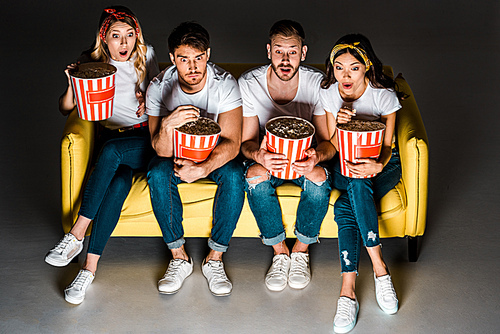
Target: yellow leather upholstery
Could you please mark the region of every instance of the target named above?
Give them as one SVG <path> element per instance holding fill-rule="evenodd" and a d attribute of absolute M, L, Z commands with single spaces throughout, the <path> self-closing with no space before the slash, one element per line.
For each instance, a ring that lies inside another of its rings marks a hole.
<path fill-rule="evenodd" d="M 396 80 L 400 90 L 410 96 L 402 102 L 402 108 L 397 115 L 396 134 L 400 152 L 403 174 L 400 183 L 378 202 L 379 213 L 380 237 L 422 236 L 425 231 L 427 203 L 428 149 L 426 132 L 415 100 L 408 84 L 399 76 Z M 79 119 L 75 109 L 68 118 L 65 126 L 61 144 L 62 210 L 62 223 L 64 231 L 68 232 L 76 219 L 80 205 L 83 186 L 89 174 L 94 141 L 95 123 Z M 134 176 L 133 186 L 124 204 L 120 220 L 112 236 L 161 236 L 161 232 L 152 210 L 145 173 L 139 173 Z M 206 237 L 210 236 L 212 206 L 216 185 L 208 180 L 200 180 L 192 184 L 181 183 L 179 187 L 184 211 L 184 228 L 186 237 Z M 294 237 L 293 230 L 295 214 L 300 196 L 300 187 L 290 184 L 285 184 L 277 189 L 288 237 Z M 260 231 L 246 201 L 233 236 L 238 237 L 257 237 Z M 340 192 L 333 190 L 331 196 L 329 209 L 321 228 L 320 237 L 337 237 L 337 227 L 334 221 L 333 205 Z M 260 64 L 219 64 L 237 77 L 246 70 Z M 385 66 L 384 71 L 392 75 L 392 69 Z M 314 65 L 324 71 L 324 66 Z"/>

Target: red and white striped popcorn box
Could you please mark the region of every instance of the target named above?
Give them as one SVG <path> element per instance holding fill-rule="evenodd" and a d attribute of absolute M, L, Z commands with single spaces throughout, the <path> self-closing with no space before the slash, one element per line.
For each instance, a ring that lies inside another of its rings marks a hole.
<path fill-rule="evenodd" d="M 220 136 L 220 132 L 216 134 L 212 135 L 198 135 L 188 134 L 178 131 L 178 129 L 174 129 L 174 156 L 177 158 L 188 159 L 193 161 L 197 163 L 204 161 L 215 147 Z"/>
<path fill-rule="evenodd" d="M 116 67 L 110 64 L 102 63 L 87 63 L 79 65 L 79 69 L 82 69 L 94 67 L 103 67 L 114 71 L 114 73 L 105 77 L 99 78 L 82 78 L 76 77 L 70 74 L 73 90 L 80 119 L 91 121 L 100 121 L 111 117 L 113 112 L 113 102 L 115 94 L 115 77 Z"/>
<path fill-rule="evenodd" d="M 285 154 L 288 161 L 288 163 L 284 171 L 278 172 L 270 171 L 273 176 L 283 179 L 295 179 L 300 177 L 301 175 L 292 170 L 292 163 L 306 158 L 305 151 L 311 146 L 314 134 L 314 133 L 308 137 L 300 139 L 290 139 L 277 136 L 268 131 L 266 126 L 267 148 L 269 152 Z M 302 121 L 308 121 L 298 118 L 296 118 Z M 308 122 L 312 127 L 314 130 L 314 126 Z M 290 116 L 282 116 L 286 118 Z"/>
<path fill-rule="evenodd" d="M 354 178 L 367 178 L 374 177 L 376 174 L 369 175 L 364 177 L 354 176 L 348 168 L 346 161 L 356 163 L 356 160 L 362 158 L 371 158 L 375 159 L 379 157 L 382 145 L 385 129 L 385 125 L 383 129 L 374 131 L 355 131 L 343 130 L 337 127 L 337 133 L 339 145 L 339 156 L 340 160 L 341 174 L 347 177 Z"/>

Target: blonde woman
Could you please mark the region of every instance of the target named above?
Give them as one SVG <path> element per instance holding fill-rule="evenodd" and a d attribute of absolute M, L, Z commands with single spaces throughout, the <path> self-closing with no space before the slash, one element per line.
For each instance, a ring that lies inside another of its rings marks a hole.
<path fill-rule="evenodd" d="M 95 43 L 90 49 L 84 52 L 77 63 L 69 65 L 65 72 L 68 78 L 68 87 L 59 100 L 59 107 L 62 114 L 67 115 L 74 109 L 76 104 L 69 78 L 69 71 L 77 66 L 81 62 L 104 62 L 114 65 L 117 69 L 115 76 L 115 94 L 112 117 L 100 122 L 103 127 L 100 136 L 102 148 L 94 169 L 86 185 L 78 218 L 70 231 L 46 254 L 45 261 L 54 266 L 61 267 L 66 265 L 82 251 L 85 232 L 93 219 L 93 225 L 87 255 L 82 268 L 75 279 L 65 290 L 65 300 L 73 304 L 80 304 L 84 299 L 86 289 L 93 281 L 99 259 L 108 240 L 118 221 L 123 203 L 130 189 L 134 171 L 146 168 L 155 151 L 151 149 L 148 125 L 148 117 L 145 113 L 144 94 L 150 81 L 159 73 L 156 57 L 152 47 L 145 44 L 141 28 L 137 19 L 130 9 L 122 6 L 113 6 L 104 10 L 101 16 Z"/>

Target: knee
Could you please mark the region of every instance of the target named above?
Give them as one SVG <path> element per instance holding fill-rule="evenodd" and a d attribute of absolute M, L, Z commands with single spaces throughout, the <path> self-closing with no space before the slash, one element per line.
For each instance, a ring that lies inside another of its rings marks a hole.
<path fill-rule="evenodd" d="M 233 185 L 237 187 L 242 188 L 243 184 L 243 165 L 233 159 L 220 168 L 217 179 L 219 179 L 221 183 L 224 183 L 229 185 Z"/>
<path fill-rule="evenodd" d="M 268 177 L 267 170 L 261 165 L 257 163 L 256 163 L 249 167 L 246 173 L 246 182 L 249 184 L 258 184 L 263 182 L 269 179 Z"/>
<path fill-rule="evenodd" d="M 147 176 L 148 182 L 150 186 L 156 183 L 162 183 L 168 180 L 174 168 L 174 164 L 172 159 L 167 159 L 156 157 L 152 159 L 149 165 Z"/>
<path fill-rule="evenodd" d="M 305 176 L 307 180 L 308 180 L 314 183 L 321 183 L 326 181 L 327 177 L 327 175 L 325 169 L 319 166 L 315 166 L 311 172 Z"/>
<path fill-rule="evenodd" d="M 105 143 L 101 150 L 99 157 L 99 161 L 107 161 L 114 160 L 118 159 L 120 155 L 119 152 L 116 142 L 112 140 L 110 140 Z"/>

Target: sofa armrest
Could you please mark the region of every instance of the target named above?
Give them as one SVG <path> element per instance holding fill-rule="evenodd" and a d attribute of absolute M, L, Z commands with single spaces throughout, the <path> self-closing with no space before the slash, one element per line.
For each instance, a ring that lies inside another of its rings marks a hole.
<path fill-rule="evenodd" d="M 69 115 L 66 122 L 61 140 L 61 175 L 62 197 L 62 221 L 63 229 L 65 233 L 69 232 L 77 216 L 81 201 L 81 192 L 86 180 L 91 161 L 94 143 L 94 137 L 95 127 L 94 123 L 80 119 L 75 108 Z"/>
<path fill-rule="evenodd" d="M 400 75 L 395 78 L 397 89 L 409 97 L 401 101 L 402 109 L 398 111 L 397 117 L 396 132 L 402 166 L 402 178 L 405 188 L 407 196 L 406 231 L 406 236 L 420 236 L 424 233 L 426 222 L 428 182 L 428 141 L 425 129 L 416 101 L 408 84 L 404 78 Z"/>

